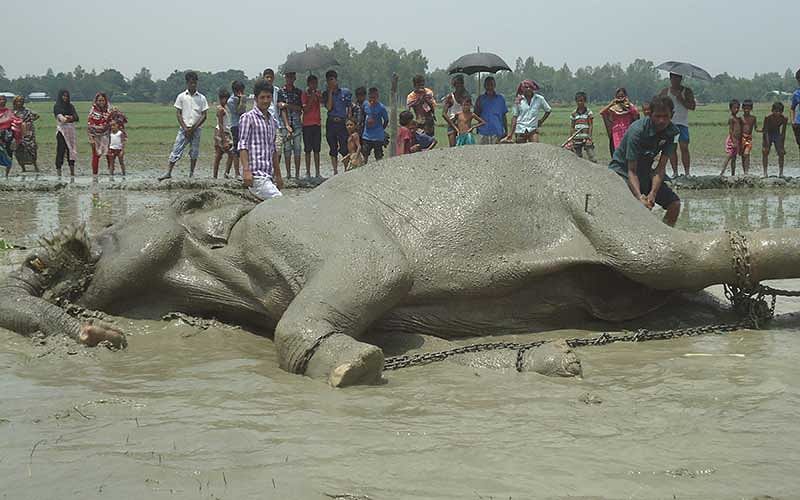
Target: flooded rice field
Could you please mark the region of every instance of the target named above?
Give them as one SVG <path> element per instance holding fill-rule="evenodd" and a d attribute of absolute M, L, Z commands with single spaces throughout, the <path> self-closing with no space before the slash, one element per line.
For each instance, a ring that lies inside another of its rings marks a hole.
<path fill-rule="evenodd" d="M 579 349 L 585 378 L 565 379 L 471 368 L 447 362 L 386 373 L 386 385 L 335 390 L 322 383 L 280 371 L 271 339 L 224 325 L 203 330 L 183 322 L 114 320 L 129 336 L 128 350 L 87 349 L 57 338 L 43 343 L 0 329 L 0 498 L 94 498 L 323 499 L 333 497 L 383 499 L 671 498 L 687 499 L 775 497 L 796 499 L 800 486 L 796 465 L 800 462 L 800 385 L 797 380 L 800 345 L 800 300 L 778 299 L 778 319 L 766 330 L 644 343 Z M 84 220 L 94 232 L 147 205 L 167 203 L 177 192 L 132 192 L 85 189 L 52 193 L 6 192 L 0 216 L 0 238 L 20 246 L 35 247 L 36 237 L 65 224 Z M 685 206 L 678 226 L 691 231 L 800 227 L 800 192 L 739 191 L 681 191 Z M 553 336 L 586 336 L 585 331 L 559 331 L 514 337 L 519 340 Z M 23 251 L 0 252 L 0 264 L 7 267 L 22 259 Z M 800 289 L 800 279 L 777 282 L 785 288 Z"/>

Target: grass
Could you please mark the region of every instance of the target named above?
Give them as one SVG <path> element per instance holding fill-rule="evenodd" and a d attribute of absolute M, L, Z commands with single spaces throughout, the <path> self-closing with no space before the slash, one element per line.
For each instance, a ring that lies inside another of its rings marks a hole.
<path fill-rule="evenodd" d="M 177 123 L 173 106 L 147 103 L 127 103 L 120 106 L 129 118 L 128 129 L 129 139 L 126 148 L 126 162 L 130 172 L 154 172 L 164 168 L 177 132 Z M 724 143 L 727 132 L 728 110 L 726 104 L 714 104 L 701 107 L 690 115 L 691 147 L 694 161 L 717 165 L 724 160 Z M 31 103 L 30 108 L 42 116 L 36 123 L 39 148 L 39 162 L 45 172 L 52 172 L 55 153 L 55 123 L 52 113 L 52 103 Z M 553 112 L 542 129 L 541 141 L 551 144 L 561 144 L 569 135 L 570 124 L 569 115 L 574 110 L 573 106 L 553 107 Z M 86 137 L 85 119 L 90 107 L 89 102 L 76 102 L 76 107 L 81 119 L 78 125 L 79 149 L 79 172 L 87 173 L 90 149 Z M 210 113 L 203 131 L 199 167 L 200 171 L 209 171 L 213 155 L 213 114 Z M 594 132 L 598 162 L 605 163 L 609 162 L 608 139 L 602 122 L 597 116 Z M 787 156 L 787 165 L 798 163 L 798 150 L 793 147 L 793 138 L 790 131 L 786 142 Z M 441 119 L 435 133 L 440 147 L 447 145 L 446 128 Z M 764 116 L 769 113 L 771 103 L 757 103 L 754 112 L 760 123 Z M 760 166 L 760 138 L 757 137 L 753 160 L 755 166 Z M 603 104 L 596 103 L 589 106 L 595 113 Z M 327 147 L 323 138 L 323 162 L 327 161 L 326 155 Z M 775 162 L 774 154 L 770 161 Z"/>

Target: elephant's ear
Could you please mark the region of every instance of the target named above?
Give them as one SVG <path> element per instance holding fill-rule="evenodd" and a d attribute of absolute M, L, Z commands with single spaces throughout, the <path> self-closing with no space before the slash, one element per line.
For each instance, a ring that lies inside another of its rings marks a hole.
<path fill-rule="evenodd" d="M 245 191 L 223 190 L 207 190 L 177 198 L 172 204 L 173 209 L 177 212 L 178 218 L 191 237 L 197 241 L 205 244 L 212 248 L 218 248 L 226 245 L 233 226 L 257 204 L 258 200 Z"/>

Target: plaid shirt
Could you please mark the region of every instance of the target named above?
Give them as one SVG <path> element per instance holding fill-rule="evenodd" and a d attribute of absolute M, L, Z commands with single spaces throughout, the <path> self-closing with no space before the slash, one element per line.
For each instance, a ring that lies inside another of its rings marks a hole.
<path fill-rule="evenodd" d="M 239 137 L 238 150 L 248 150 L 249 162 L 249 167 L 254 177 L 272 177 L 274 172 L 273 167 L 273 155 L 275 151 L 275 141 L 277 124 L 268 113 L 266 115 L 255 105 L 252 110 L 245 113 L 240 117 L 239 126 Z"/>

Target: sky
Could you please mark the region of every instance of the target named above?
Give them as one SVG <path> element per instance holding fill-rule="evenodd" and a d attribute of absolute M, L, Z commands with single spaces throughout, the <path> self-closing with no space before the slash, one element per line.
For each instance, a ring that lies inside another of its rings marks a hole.
<path fill-rule="evenodd" d="M 446 66 L 461 55 L 479 50 L 499 54 L 513 69 L 516 58 L 529 56 L 555 68 L 567 63 L 571 69 L 608 62 L 629 63 L 640 57 L 659 63 L 669 59 L 692 62 L 714 74 L 726 72 L 736 77 L 800 67 L 797 49 L 800 9 L 798 0 L 680 0 L 653 2 L 645 0 L 507 1 L 440 1 L 266 0 L 138 0 L 128 1 L 70 0 L 7 0 L 3 0 L 4 11 L 21 22 L 7 21 L 2 28 L 5 40 L 19 40 L 19 50 L 9 45 L 0 62 L 9 77 L 71 70 L 79 64 L 86 70 L 114 67 L 130 78 L 142 67 L 148 67 L 155 78 L 163 78 L 176 69 L 215 71 L 240 68 L 253 77 L 266 67 L 282 64 L 288 53 L 316 43 L 329 44 L 342 37 L 359 51 L 372 39 L 394 48 L 421 49 L 429 61 L 429 70 Z"/>

